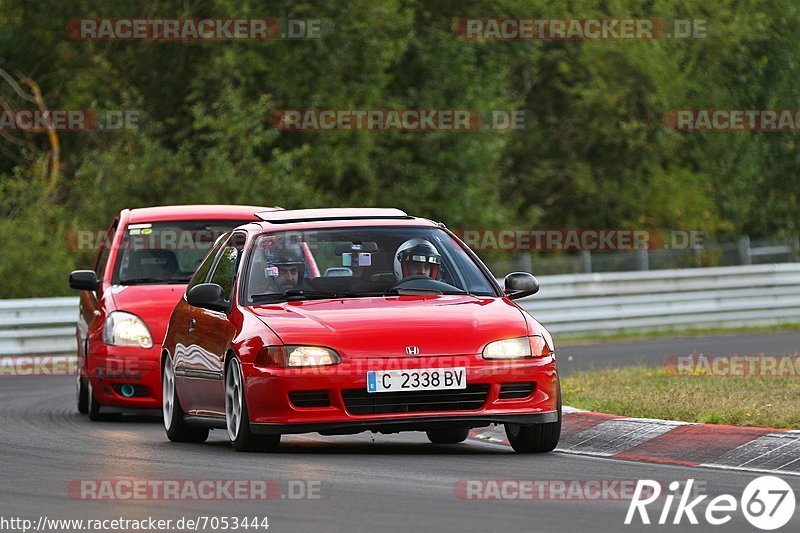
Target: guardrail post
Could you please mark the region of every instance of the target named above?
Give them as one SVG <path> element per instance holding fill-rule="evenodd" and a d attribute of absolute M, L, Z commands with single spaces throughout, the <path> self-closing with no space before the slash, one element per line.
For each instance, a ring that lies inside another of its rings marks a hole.
<path fill-rule="evenodd" d="M 748 265 L 752 264 L 751 251 L 750 240 L 749 236 L 746 235 L 741 237 L 738 242 L 738 248 L 740 264 L 744 265 Z"/>
<path fill-rule="evenodd" d="M 521 256 L 519 261 L 520 263 L 520 269 L 524 272 L 531 273 L 533 268 L 531 255 L 528 253 L 526 253 Z"/>
<path fill-rule="evenodd" d="M 583 250 L 580 252 L 580 256 L 582 267 L 582 271 L 585 273 L 592 273 L 592 265 L 591 252 L 588 250 Z"/>
<path fill-rule="evenodd" d="M 636 251 L 636 257 L 638 268 L 638 270 L 649 270 L 649 262 L 648 249 L 645 245 Z"/>

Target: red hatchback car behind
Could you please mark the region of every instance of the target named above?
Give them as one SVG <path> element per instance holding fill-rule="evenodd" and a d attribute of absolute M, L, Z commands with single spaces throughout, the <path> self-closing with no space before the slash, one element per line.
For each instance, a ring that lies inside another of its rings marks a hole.
<path fill-rule="evenodd" d="M 257 219 L 255 213 L 271 208 L 247 206 L 187 205 L 123 210 L 108 229 L 95 261 L 94 269 L 71 272 L 69 283 L 71 287 L 82 291 L 77 331 L 79 370 L 77 381 L 77 402 L 79 411 L 94 420 L 102 419 L 106 411 L 128 408 L 152 409 L 161 407 L 161 388 L 159 362 L 160 348 L 170 313 L 185 291 L 186 284 L 218 236 L 245 222 Z"/>
<path fill-rule="evenodd" d="M 457 443 L 467 439 L 470 428 L 504 423 L 511 446 L 518 452 L 546 452 L 554 449 L 560 437 L 561 405 L 558 373 L 551 334 L 512 300 L 536 293 L 539 285 L 530 273 L 512 273 L 506 278 L 504 291 L 473 252 L 443 225 L 392 209 L 314 209 L 259 213 L 262 221 L 243 225 L 221 239 L 200 266 L 172 314 L 162 350 L 163 412 L 167 436 L 174 441 L 205 441 L 211 428 L 225 429 L 236 451 L 276 449 L 282 434 L 316 432 L 326 435 L 373 432 L 425 431 L 433 443 Z"/>

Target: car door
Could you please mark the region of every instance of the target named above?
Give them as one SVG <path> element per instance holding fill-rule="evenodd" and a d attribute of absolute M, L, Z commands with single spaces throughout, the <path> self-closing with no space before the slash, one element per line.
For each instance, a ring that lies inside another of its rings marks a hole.
<path fill-rule="evenodd" d="M 88 333 L 94 322 L 102 316 L 100 292 L 88 291 L 81 291 L 79 299 L 79 316 L 77 324 L 78 354 L 78 361 L 81 368 L 86 362 L 88 342 Z M 107 267 L 111 249 L 118 225 L 118 221 L 116 218 L 106 232 L 97 254 L 93 268 L 98 280 L 102 280 Z"/>
<path fill-rule="evenodd" d="M 190 370 L 202 367 L 195 359 L 202 356 L 198 345 L 195 333 L 198 318 L 201 314 L 202 309 L 189 305 L 185 297 L 193 287 L 199 284 L 206 283 L 210 275 L 211 271 L 219 256 L 220 251 L 227 240 L 227 236 L 223 236 L 215 244 L 198 266 L 187 287 L 185 295 L 178 303 L 171 319 L 170 328 L 174 341 L 174 359 L 175 377 L 181 403 L 184 411 L 193 413 L 197 411 L 199 405 L 203 404 L 200 390 L 195 390 L 196 384 L 201 390 L 204 382 Z"/>
<path fill-rule="evenodd" d="M 221 286 L 226 299 L 230 302 L 227 312 L 196 308 L 192 311 L 193 331 L 190 337 L 195 348 L 192 359 L 187 362 L 186 375 L 195 381 L 192 386 L 197 393 L 197 414 L 224 417 L 224 386 L 223 377 L 226 352 L 235 333 L 235 326 L 227 319 L 231 309 L 237 270 L 244 251 L 245 234 L 241 232 L 234 232 L 225 243 L 218 254 L 207 281 Z"/>

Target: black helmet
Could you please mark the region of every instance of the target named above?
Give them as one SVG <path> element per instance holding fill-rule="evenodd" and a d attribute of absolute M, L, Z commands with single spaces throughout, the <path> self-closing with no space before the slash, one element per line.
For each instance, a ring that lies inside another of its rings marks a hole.
<path fill-rule="evenodd" d="M 269 277 L 276 277 L 278 274 L 278 267 L 284 267 L 293 266 L 298 268 L 298 279 L 302 280 L 304 275 L 305 261 L 305 257 L 302 249 L 296 246 L 280 247 L 275 246 L 264 250 L 265 274 Z"/>
<path fill-rule="evenodd" d="M 438 275 L 439 266 L 442 262 L 442 259 L 435 247 L 427 241 L 424 241 L 407 248 L 401 248 L 396 257 L 401 266 L 403 278 L 409 275 L 409 263 L 414 262 L 419 262 L 427 264 L 431 267 L 431 272 L 430 277 L 436 279 Z"/>

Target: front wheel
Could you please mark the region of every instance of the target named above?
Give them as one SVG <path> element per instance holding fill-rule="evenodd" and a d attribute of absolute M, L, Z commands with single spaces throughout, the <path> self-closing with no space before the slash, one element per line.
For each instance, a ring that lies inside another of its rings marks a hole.
<path fill-rule="evenodd" d="M 91 421 L 107 421 L 114 417 L 112 417 L 101 413 L 102 406 L 96 398 L 94 394 L 91 378 L 87 378 L 88 388 L 87 386 L 88 412 L 88 416 Z"/>
<path fill-rule="evenodd" d="M 507 423 L 505 425 L 506 434 L 510 444 L 515 451 L 519 453 L 544 453 L 549 452 L 556 448 L 560 439 L 562 414 L 560 383 L 558 387 L 557 412 L 558 417 L 556 422 L 540 424 L 526 425 Z"/>
<path fill-rule="evenodd" d="M 233 447 L 237 451 L 249 452 L 274 451 L 278 449 L 280 442 L 281 435 L 254 435 L 251 431 L 245 393 L 243 385 L 244 381 L 240 361 L 235 357 L 231 357 L 228 363 L 225 379 L 225 402 L 226 424 L 229 437 Z"/>
<path fill-rule="evenodd" d="M 89 396 L 87 387 L 79 373 L 77 377 L 76 389 L 77 401 L 77 409 L 79 413 L 85 415 L 89 413 Z"/>
<path fill-rule="evenodd" d="M 175 386 L 175 374 L 171 358 L 166 356 L 162 368 L 162 410 L 165 429 L 170 442 L 193 442 L 200 443 L 207 440 L 209 433 L 209 429 L 192 427 L 186 424 Z"/>

